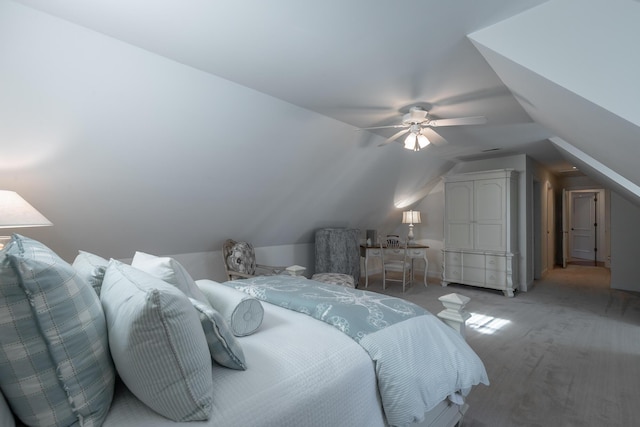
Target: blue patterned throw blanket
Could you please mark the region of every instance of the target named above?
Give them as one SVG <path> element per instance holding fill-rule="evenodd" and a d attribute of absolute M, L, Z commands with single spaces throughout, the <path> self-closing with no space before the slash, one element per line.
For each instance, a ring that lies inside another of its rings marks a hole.
<path fill-rule="evenodd" d="M 284 276 L 263 276 L 223 283 L 228 286 L 244 292 L 260 300 L 311 316 L 335 327 L 352 338 L 364 348 L 374 362 L 383 409 L 389 426 L 403 426 L 422 421 L 424 414 L 449 396 L 461 390 L 466 390 L 480 383 L 488 384 L 488 379 L 482 362 L 460 335 L 423 308 L 405 300 L 372 292 L 317 282 L 302 277 Z"/>

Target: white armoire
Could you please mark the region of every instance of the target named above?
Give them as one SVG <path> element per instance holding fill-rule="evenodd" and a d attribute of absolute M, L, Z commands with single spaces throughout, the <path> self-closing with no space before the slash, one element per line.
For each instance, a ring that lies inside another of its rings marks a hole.
<path fill-rule="evenodd" d="M 517 192 L 518 184 L 517 171 L 506 169 L 448 176 L 444 177 L 445 193 L 445 221 L 443 256 L 443 270 L 442 285 L 446 287 L 450 283 L 457 283 L 502 290 L 506 296 L 513 297 L 514 290 L 518 288 L 518 232 L 517 221 L 518 215 Z"/>

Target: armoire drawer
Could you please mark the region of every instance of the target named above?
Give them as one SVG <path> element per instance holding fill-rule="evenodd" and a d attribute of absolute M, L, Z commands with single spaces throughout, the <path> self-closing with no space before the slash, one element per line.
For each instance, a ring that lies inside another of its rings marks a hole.
<path fill-rule="evenodd" d="M 468 267 L 465 265 L 462 270 L 462 280 L 466 283 L 470 284 L 483 285 L 485 282 L 485 268 L 480 268 Z"/>
<path fill-rule="evenodd" d="M 507 282 L 505 273 L 492 270 L 486 270 L 485 280 L 487 287 L 493 287 L 501 289 L 505 287 Z"/>
<path fill-rule="evenodd" d="M 464 267 L 469 267 L 483 269 L 485 268 L 485 254 L 465 253 L 462 255 Z"/>
<path fill-rule="evenodd" d="M 444 276 L 445 280 L 454 282 L 458 282 L 462 280 L 462 270 L 461 266 L 451 266 L 447 265 L 445 270 L 444 272 Z"/>
<path fill-rule="evenodd" d="M 444 260 L 446 265 L 448 266 L 459 265 L 457 266 L 462 265 L 462 254 L 458 252 L 445 252 Z"/>
<path fill-rule="evenodd" d="M 506 271 L 506 258 L 502 256 L 486 255 L 485 260 L 485 268 L 489 270 Z"/>

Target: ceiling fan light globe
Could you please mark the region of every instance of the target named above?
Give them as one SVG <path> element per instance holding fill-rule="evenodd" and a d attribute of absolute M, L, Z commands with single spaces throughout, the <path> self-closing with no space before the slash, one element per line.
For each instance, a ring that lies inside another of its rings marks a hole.
<path fill-rule="evenodd" d="M 413 133 L 411 133 L 405 138 L 404 143 L 404 148 L 410 150 L 414 150 L 414 148 L 416 144 L 416 135 Z"/>
<path fill-rule="evenodd" d="M 421 134 L 417 136 L 417 143 L 419 144 L 420 148 L 424 148 L 428 146 L 431 143 L 425 135 Z"/>

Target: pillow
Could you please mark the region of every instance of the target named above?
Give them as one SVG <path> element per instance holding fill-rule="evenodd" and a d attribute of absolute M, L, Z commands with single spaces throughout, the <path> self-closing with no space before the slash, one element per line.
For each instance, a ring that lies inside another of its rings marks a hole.
<path fill-rule="evenodd" d="M 0 393 L 0 426 L 7 427 L 15 427 L 15 421 L 12 413 L 2 393 Z"/>
<path fill-rule="evenodd" d="M 229 329 L 221 315 L 209 305 L 190 298 L 190 301 L 198 312 L 212 358 L 221 365 L 230 368 L 240 370 L 245 370 L 246 366 L 243 352 L 238 342 Z"/>
<path fill-rule="evenodd" d="M 226 261 L 229 269 L 236 272 L 249 274 L 253 275 L 256 270 L 255 252 L 251 244 L 247 242 L 236 242 L 230 250 L 230 253 L 227 257 Z"/>
<path fill-rule="evenodd" d="M 264 310 L 259 300 L 237 290 L 210 280 L 200 280 L 195 282 L 207 299 L 210 305 L 221 314 L 235 336 L 246 336 L 251 334 L 257 330 L 263 321 Z"/>
<path fill-rule="evenodd" d="M 99 295 L 107 265 L 108 265 L 109 261 L 96 255 L 84 251 L 80 251 L 73 263 L 72 266 L 77 272 L 88 284 L 92 286 L 96 293 Z"/>
<path fill-rule="evenodd" d="M 197 312 L 183 293 L 172 285 L 123 263 L 111 259 L 105 274 L 100 297 L 106 315 L 111 353 L 118 373 L 124 383 L 137 398 L 156 412 L 174 421 L 208 420 L 212 408 L 213 399 L 212 395 L 213 387 L 211 358 Z"/>
<path fill-rule="evenodd" d="M 164 281 L 175 286 L 190 298 L 192 298 L 208 304 L 206 296 L 200 290 L 192 278 L 183 266 L 179 262 L 172 258 L 168 257 L 159 257 L 141 252 L 136 252 L 130 265 Z"/>
<path fill-rule="evenodd" d="M 235 369 L 246 369 L 244 362 L 244 356 L 239 344 L 228 330 L 228 326 L 219 314 L 210 315 L 210 306 L 207 298 L 181 264 L 172 258 L 166 257 L 159 257 L 141 252 L 136 252 L 132 262 L 131 266 L 145 272 L 174 286 L 183 292 L 192 302 L 197 301 L 202 305 L 209 306 L 209 311 L 197 306 L 202 326 L 204 330 L 212 359 L 221 365 Z"/>
<path fill-rule="evenodd" d="M 0 323 L 0 386 L 16 417 L 29 426 L 101 425 L 106 416 L 113 396 L 115 373 L 108 347 L 106 323 L 100 302 L 94 290 L 78 275 L 74 269 L 43 244 L 31 239 L 15 234 L 12 240 L 0 254 L 0 310 L 2 316 Z"/>

